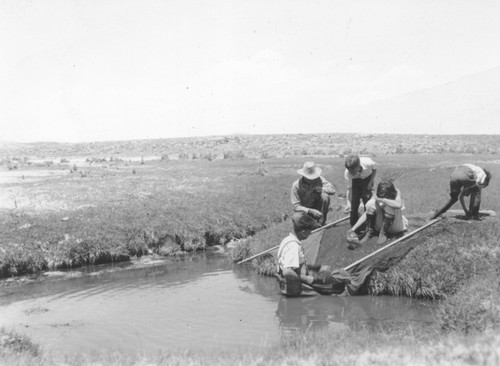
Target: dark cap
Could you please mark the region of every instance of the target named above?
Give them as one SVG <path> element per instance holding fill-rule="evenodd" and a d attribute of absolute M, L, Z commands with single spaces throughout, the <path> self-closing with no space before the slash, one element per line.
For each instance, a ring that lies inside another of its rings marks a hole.
<path fill-rule="evenodd" d="M 295 212 L 292 217 L 292 221 L 294 225 L 295 230 L 299 231 L 304 230 L 309 230 L 311 231 L 320 227 L 322 226 L 313 218 L 307 214 L 302 212 Z"/>
<path fill-rule="evenodd" d="M 355 154 L 350 154 L 352 155 L 348 155 L 345 160 L 345 167 L 349 170 L 350 170 L 359 166 L 360 164 L 360 160 L 359 156 Z"/>

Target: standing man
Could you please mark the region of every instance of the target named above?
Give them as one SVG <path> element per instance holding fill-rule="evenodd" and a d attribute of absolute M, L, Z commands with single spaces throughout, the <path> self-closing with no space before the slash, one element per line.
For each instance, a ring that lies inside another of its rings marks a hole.
<path fill-rule="evenodd" d="M 335 189 L 333 185 L 321 176 L 322 170 L 312 162 L 305 162 L 302 169 L 297 170 L 297 174 L 303 176 L 293 183 L 291 191 L 291 200 L 293 208 L 295 212 L 304 212 L 318 221 L 322 226 L 325 224 L 330 204 L 330 195 L 335 195 Z"/>
<path fill-rule="evenodd" d="M 440 209 L 435 212 L 431 218 L 434 219 L 446 212 L 449 208 L 459 200 L 468 220 L 469 218 L 479 220 L 479 212 L 481 200 L 481 189 L 488 186 L 491 178 L 491 174 L 488 170 L 472 164 L 464 164 L 459 166 L 451 173 L 450 180 L 450 198 L 446 204 Z M 469 209 L 467 209 L 464 199 L 465 196 L 470 196 Z"/>
<path fill-rule="evenodd" d="M 376 174 L 376 164 L 370 157 L 360 157 L 357 155 L 353 154 L 347 156 L 345 162 L 345 177 L 347 184 L 347 197 L 346 211 L 350 209 L 350 223 L 351 227 L 355 225 L 359 217 L 358 211 L 361 199 L 364 205 L 372 198 L 372 191 Z"/>

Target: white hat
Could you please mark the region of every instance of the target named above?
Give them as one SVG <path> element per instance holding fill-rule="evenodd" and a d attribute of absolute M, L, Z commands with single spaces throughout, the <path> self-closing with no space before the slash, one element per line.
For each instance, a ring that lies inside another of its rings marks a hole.
<path fill-rule="evenodd" d="M 305 162 L 303 168 L 298 170 L 297 169 L 297 173 L 303 176 L 308 179 L 313 180 L 319 178 L 322 172 L 321 168 L 317 167 L 314 163 L 315 162 Z"/>

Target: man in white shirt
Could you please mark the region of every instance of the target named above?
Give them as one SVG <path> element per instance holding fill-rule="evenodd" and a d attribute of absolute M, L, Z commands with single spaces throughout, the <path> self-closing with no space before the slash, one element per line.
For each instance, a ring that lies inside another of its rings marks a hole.
<path fill-rule="evenodd" d="M 488 170 L 472 164 L 464 164 L 458 167 L 450 174 L 450 198 L 445 205 L 434 213 L 431 219 L 434 219 L 446 212 L 449 208 L 459 200 L 468 220 L 471 218 L 477 220 L 479 219 L 479 213 L 481 198 L 481 189 L 488 186 L 491 178 L 491 174 Z M 469 208 L 467 208 L 464 199 L 465 196 L 470 196 Z"/>
<path fill-rule="evenodd" d="M 288 296 L 299 296 L 302 291 L 302 283 L 310 285 L 315 283 L 314 277 L 309 275 L 303 249 L 301 245 L 301 241 L 307 239 L 310 235 L 312 230 L 321 227 L 314 218 L 302 212 L 296 212 L 292 217 L 292 231 L 287 237 L 283 239 L 279 247 L 277 255 L 278 261 L 278 266 L 277 270 L 278 274 L 284 278 L 283 282 L 280 281 L 280 288 L 283 293 Z"/>
<path fill-rule="evenodd" d="M 360 204 L 361 199 L 364 205 L 371 199 L 375 176 L 376 176 L 376 164 L 370 157 L 360 157 L 357 155 L 348 155 L 345 161 L 345 174 L 344 174 L 347 184 L 347 204 L 346 211 L 350 210 L 350 223 L 351 227 L 355 225 L 359 217 L 358 211 Z"/>

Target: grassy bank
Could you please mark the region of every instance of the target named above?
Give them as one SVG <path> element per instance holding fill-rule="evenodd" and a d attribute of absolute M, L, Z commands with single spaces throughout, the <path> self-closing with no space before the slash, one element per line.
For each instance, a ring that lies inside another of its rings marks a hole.
<path fill-rule="evenodd" d="M 280 344 L 258 352 L 243 349 L 225 352 L 179 351 L 166 351 L 150 354 L 127 355 L 115 352 L 95 354 L 82 354 L 60 359 L 53 355 L 45 355 L 41 353 L 32 353 L 27 351 L 21 354 L 7 351 L 0 354 L 0 362 L 11 365 L 184 365 L 340 365 L 497 365 L 500 361 L 500 334 L 492 332 L 473 336 L 449 335 L 436 338 L 431 330 L 423 336 L 414 333 L 411 328 L 399 328 L 386 332 L 382 331 L 375 335 L 362 329 L 351 330 L 347 329 L 337 330 L 328 329 L 311 331 L 301 335 L 295 334 L 283 338 Z"/>
<path fill-rule="evenodd" d="M 161 162 L 132 166 L 119 163 L 110 167 L 93 167 L 87 176 L 62 172 L 56 166 L 49 171 L 58 174 L 55 179 L 51 174 L 37 179 L 33 171 L 27 171 L 20 182 L 4 185 L 12 191 L 10 198 L 14 207 L 0 211 L 1 232 L 0 271 L 2 276 L 20 275 L 46 270 L 123 260 L 149 253 L 172 255 L 187 251 L 203 250 L 206 246 L 224 244 L 230 240 L 249 236 L 284 219 L 289 211 L 288 190 L 283 188 L 291 178 L 289 174 L 266 174 L 258 160 L 226 161 L 202 161 L 188 164 L 180 162 Z"/>

